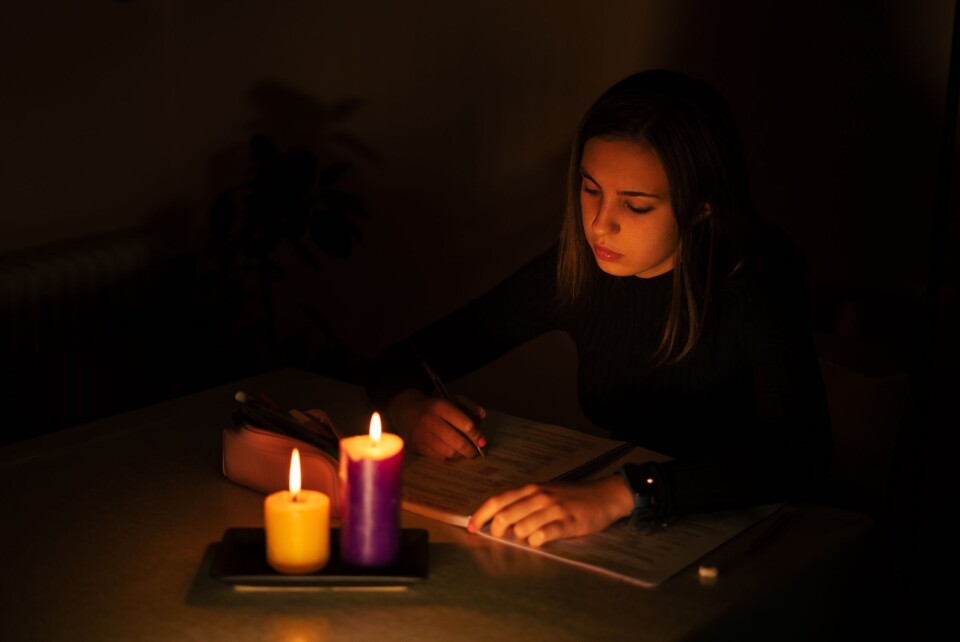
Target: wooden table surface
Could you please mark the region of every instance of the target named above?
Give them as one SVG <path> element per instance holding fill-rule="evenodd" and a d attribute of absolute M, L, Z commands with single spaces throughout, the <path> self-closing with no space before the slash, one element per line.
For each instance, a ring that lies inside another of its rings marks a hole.
<path fill-rule="evenodd" d="M 824 506 L 801 505 L 787 527 L 710 586 L 700 582 L 695 564 L 654 589 L 639 588 L 465 533 L 462 529 L 403 512 L 403 526 L 429 530 L 429 577 L 400 592 L 296 591 L 240 592 L 208 575 L 211 556 L 227 527 L 262 526 L 263 495 L 230 482 L 221 474 L 221 436 L 235 408 L 234 391 L 266 392 L 288 407 L 324 409 L 347 432 L 363 432 L 370 418 L 365 396 L 357 387 L 288 368 L 0 449 L 3 527 L 0 543 L 7 556 L 0 573 L 0 640 L 111 640 L 267 640 L 307 642 L 329 640 L 408 640 L 447 642 L 463 640 L 565 640 L 822 639 L 850 623 L 850 602 L 875 525 L 868 516 Z"/>

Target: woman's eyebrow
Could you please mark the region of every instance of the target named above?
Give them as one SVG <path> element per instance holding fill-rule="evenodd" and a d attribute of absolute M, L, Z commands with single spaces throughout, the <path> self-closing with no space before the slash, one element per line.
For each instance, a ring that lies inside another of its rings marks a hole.
<path fill-rule="evenodd" d="M 641 191 L 627 190 L 622 190 L 615 193 L 622 196 L 641 197 L 660 199 L 659 195 Z M 587 179 L 599 186 L 599 182 L 591 176 L 582 166 L 580 170 L 582 177 Z"/>

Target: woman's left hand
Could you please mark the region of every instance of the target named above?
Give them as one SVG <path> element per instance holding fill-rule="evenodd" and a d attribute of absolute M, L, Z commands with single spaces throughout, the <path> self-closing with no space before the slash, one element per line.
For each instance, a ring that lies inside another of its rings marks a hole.
<path fill-rule="evenodd" d="M 583 535 L 600 531 L 618 519 L 629 515 L 634 507 L 632 494 L 621 476 L 614 475 L 607 478 L 588 482 L 543 484 L 530 484 L 487 499 L 472 515 L 467 526 L 468 531 L 476 532 L 490 521 L 490 533 L 497 538 L 509 534 L 536 547 L 555 539 Z"/>

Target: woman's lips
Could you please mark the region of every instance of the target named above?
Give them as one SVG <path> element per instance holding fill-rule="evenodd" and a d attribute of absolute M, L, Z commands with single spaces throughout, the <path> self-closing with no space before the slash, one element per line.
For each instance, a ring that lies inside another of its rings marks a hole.
<path fill-rule="evenodd" d="M 594 248 L 595 254 L 598 260 L 610 262 L 619 260 L 624 255 L 613 251 L 600 245 L 595 245 Z"/>

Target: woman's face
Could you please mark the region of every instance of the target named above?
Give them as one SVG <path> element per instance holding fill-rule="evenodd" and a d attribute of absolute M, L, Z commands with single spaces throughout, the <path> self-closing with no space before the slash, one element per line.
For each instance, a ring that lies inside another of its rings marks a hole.
<path fill-rule="evenodd" d="M 600 269 L 613 276 L 634 276 L 648 279 L 672 270 L 679 237 L 679 229 L 671 206 L 668 181 L 660 159 L 654 150 L 629 141 L 592 138 L 585 143 L 581 164 L 581 181 L 580 200 L 584 232 Z"/>

